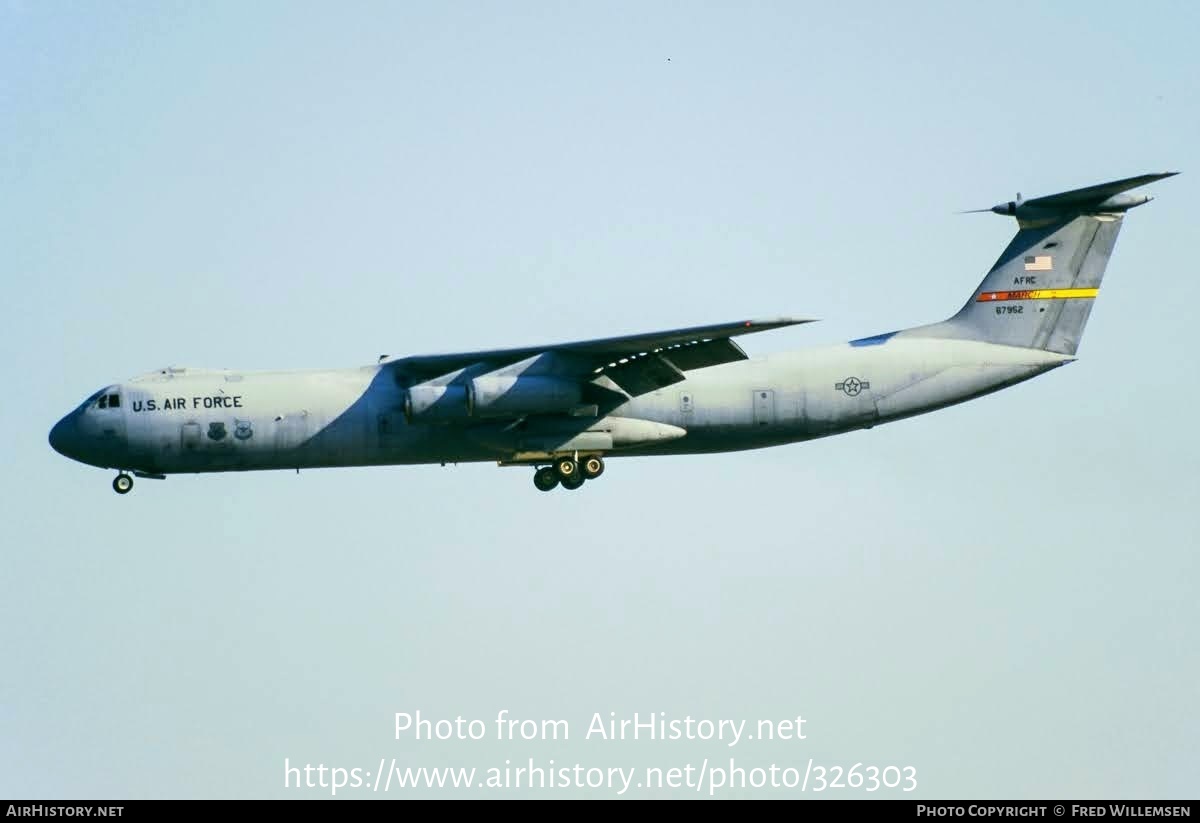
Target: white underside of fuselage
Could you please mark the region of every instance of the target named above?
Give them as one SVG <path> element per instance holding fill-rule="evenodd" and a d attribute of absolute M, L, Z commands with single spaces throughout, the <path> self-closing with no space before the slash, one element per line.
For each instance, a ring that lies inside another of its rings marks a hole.
<path fill-rule="evenodd" d="M 610 455 L 682 454 L 742 450 L 805 440 L 868 427 L 957 403 L 1020 382 L 1074 359 L 1050 352 L 970 341 L 909 336 L 902 332 L 879 343 L 838 345 L 736 362 L 690 372 L 684 381 L 635 398 L 601 416 L 529 418 L 520 426 L 510 420 L 429 424 L 410 423 L 403 414 L 403 389 L 379 366 L 325 371 L 245 373 L 185 370 L 155 373 L 123 384 L 124 408 L 100 423 L 114 427 L 106 447 L 87 463 L 153 474 L 372 465 L 498 461 L 537 462 L 551 453 L 592 452 Z"/>

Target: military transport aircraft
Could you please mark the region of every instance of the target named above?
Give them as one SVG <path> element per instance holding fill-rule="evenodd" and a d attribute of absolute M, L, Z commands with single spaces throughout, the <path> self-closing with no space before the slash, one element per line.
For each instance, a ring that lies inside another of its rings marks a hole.
<path fill-rule="evenodd" d="M 177 473 L 483 461 L 530 466 L 538 490 L 575 489 L 603 474 L 608 456 L 681 454 L 743 450 L 796 442 L 860 429 L 946 407 L 1019 383 L 1073 360 L 1126 211 L 1152 199 L 1126 192 L 1176 172 L 1139 176 L 980 210 L 1015 217 L 1020 229 L 958 314 L 942 322 L 855 339 L 843 344 L 751 359 L 733 338 L 810 321 L 791 318 L 751 320 L 595 340 L 497 350 L 387 358 L 368 366 L 340 370 L 252 372 L 167 367 L 97 391 L 53 426 L 48 439 L 53 449 L 77 461 L 119 471 L 111 485 L 120 495 L 130 492 L 135 476 L 157 478 Z"/>

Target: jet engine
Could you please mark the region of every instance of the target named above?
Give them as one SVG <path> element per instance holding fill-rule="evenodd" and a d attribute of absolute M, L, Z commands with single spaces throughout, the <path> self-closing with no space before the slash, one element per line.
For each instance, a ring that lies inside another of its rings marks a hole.
<path fill-rule="evenodd" d="M 444 385 L 418 384 L 408 388 L 405 396 L 404 405 L 405 417 L 411 422 L 446 422 L 467 419 L 466 386 L 460 384 Z"/>
<path fill-rule="evenodd" d="M 577 406 L 581 402 L 582 391 L 579 383 L 554 377 L 534 376 L 508 376 L 485 375 L 475 378 L 467 384 L 466 399 L 467 414 L 477 418 L 501 417 L 525 414 L 545 414 L 566 412 Z"/>

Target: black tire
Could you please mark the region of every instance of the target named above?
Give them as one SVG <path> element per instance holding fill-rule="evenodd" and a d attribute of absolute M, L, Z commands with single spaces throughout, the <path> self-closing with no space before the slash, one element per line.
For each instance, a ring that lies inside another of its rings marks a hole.
<path fill-rule="evenodd" d="M 578 476 L 580 473 L 579 465 L 573 458 L 568 457 L 557 459 L 554 464 L 554 468 L 560 479 L 564 481 L 570 477 Z"/>
<path fill-rule="evenodd" d="M 587 479 L 591 480 L 596 478 L 603 474 L 605 466 L 604 460 L 599 456 L 590 456 L 581 461 L 580 465 L 583 476 Z"/>
<path fill-rule="evenodd" d="M 577 470 L 575 474 L 565 478 L 562 478 L 560 482 L 563 488 L 569 490 L 575 490 L 583 486 L 585 482 L 585 478 L 583 477 L 582 473 Z"/>
<path fill-rule="evenodd" d="M 559 485 L 560 479 L 558 474 L 554 467 L 546 466 L 536 470 L 533 478 L 534 484 L 540 491 L 547 492 L 552 490 Z"/>
<path fill-rule="evenodd" d="M 133 478 L 127 474 L 121 473 L 116 476 L 112 482 L 112 486 L 115 492 L 119 494 L 127 494 L 132 490 L 134 483 Z"/>

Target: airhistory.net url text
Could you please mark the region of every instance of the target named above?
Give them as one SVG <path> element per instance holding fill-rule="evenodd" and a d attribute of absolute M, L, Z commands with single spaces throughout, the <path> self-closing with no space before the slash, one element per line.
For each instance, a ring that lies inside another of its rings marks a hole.
<path fill-rule="evenodd" d="M 381 758 L 377 769 L 333 767 L 322 764 L 293 765 L 285 758 L 284 771 L 285 789 L 325 789 L 335 796 L 340 792 L 384 792 L 421 789 L 452 789 L 532 790 L 583 789 L 612 791 L 618 796 L 635 789 L 688 789 L 711 796 L 723 791 L 756 789 L 783 789 L 816 792 L 842 790 L 873 792 L 886 790 L 910 792 L 918 788 L 915 766 L 879 766 L 857 763 L 847 767 L 818 765 L 812 758 L 798 766 L 743 766 L 734 758 L 670 767 L 589 767 L 582 764 L 560 765 L 549 759 L 543 766 L 533 758 L 518 766 L 506 760 L 505 765 L 481 769 L 472 767 L 416 767 L 400 765 L 395 759 Z"/>

